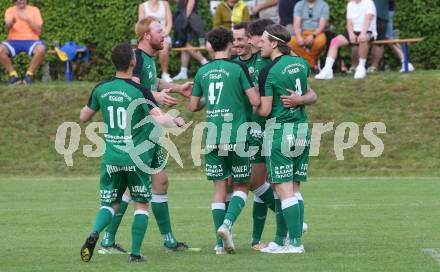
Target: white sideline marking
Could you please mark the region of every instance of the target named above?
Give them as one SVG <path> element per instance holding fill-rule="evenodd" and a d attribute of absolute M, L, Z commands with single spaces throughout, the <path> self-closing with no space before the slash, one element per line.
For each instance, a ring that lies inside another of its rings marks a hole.
<path fill-rule="evenodd" d="M 440 250 L 433 248 L 425 248 L 424 247 L 423 252 L 427 253 L 433 257 L 440 265 Z"/>
<path fill-rule="evenodd" d="M 366 181 L 389 180 L 393 180 L 397 181 L 406 180 L 436 180 L 436 179 L 440 181 L 440 177 L 434 176 L 405 176 L 401 177 L 397 176 L 374 176 L 370 177 L 354 176 L 346 176 L 342 177 L 334 176 L 320 176 L 318 177 L 312 177 L 308 179 L 313 180 L 325 180 L 356 181 Z M 97 174 L 96 176 L 58 177 L 32 177 L 26 176 L 22 177 L 18 176 L 14 177 L 0 176 L 0 180 L 4 180 L 15 181 L 19 180 L 32 181 L 63 181 L 67 180 L 72 181 L 78 180 L 79 181 L 99 181 L 99 177 Z M 203 176 L 185 176 L 175 177 L 177 176 L 169 175 L 170 180 L 184 181 L 193 180 L 199 181 L 202 180 L 208 180 Z"/>
<path fill-rule="evenodd" d="M 440 177 L 434 176 L 401 176 L 403 177 L 397 176 L 370 176 L 372 177 L 364 176 L 345 176 L 341 177 L 335 176 L 320 176 L 318 177 L 312 177 L 310 178 L 311 180 L 320 179 L 343 180 L 343 181 L 348 180 L 352 180 L 357 181 L 355 180 L 367 181 L 372 180 L 370 181 L 381 180 L 388 180 L 392 179 L 405 180 L 411 180 L 415 179 L 422 180 L 429 180 L 438 179 L 440 182 Z"/>

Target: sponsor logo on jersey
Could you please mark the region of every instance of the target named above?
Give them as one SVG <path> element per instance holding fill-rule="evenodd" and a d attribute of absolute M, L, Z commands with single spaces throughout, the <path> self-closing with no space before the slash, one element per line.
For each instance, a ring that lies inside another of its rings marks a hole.
<path fill-rule="evenodd" d="M 119 102 L 123 102 L 123 97 L 117 96 L 109 96 L 109 101 Z"/>

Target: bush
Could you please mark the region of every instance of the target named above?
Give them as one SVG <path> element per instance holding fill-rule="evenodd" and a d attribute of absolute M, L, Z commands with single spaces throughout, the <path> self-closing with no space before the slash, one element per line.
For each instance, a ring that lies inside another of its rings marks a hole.
<path fill-rule="evenodd" d="M 114 74 L 110 59 L 110 51 L 114 44 L 120 42 L 128 42 L 135 37 L 133 27 L 137 19 L 137 5 L 143 1 L 123 0 L 31 0 L 30 3 L 39 7 L 42 13 L 45 22 L 42 37 L 50 47 L 55 40 L 62 42 L 73 40 L 80 44 L 85 44 L 92 50 L 91 61 L 83 67 L 83 72 L 76 77 L 86 80 L 97 81 Z M 427 38 L 424 42 L 411 46 L 411 61 L 425 68 L 435 69 L 440 67 L 440 51 L 435 49 L 440 42 L 440 36 L 436 31 L 440 18 L 440 2 L 436 1 L 410 0 L 397 0 L 396 6 L 395 27 L 401 30 L 401 37 L 418 37 L 423 36 Z M 345 26 L 345 9 L 346 1 L 336 0 L 328 0 L 331 10 L 332 17 L 337 19 L 337 30 L 342 32 Z M 206 23 L 206 30 L 210 30 L 212 17 L 209 10 L 209 2 L 205 0 L 199 0 L 199 12 Z M 171 53 L 170 68 L 172 74 L 178 72 L 180 62 L 177 53 Z M 0 10 L 5 10 L 13 1 L 1 1 Z M 19 60 L 18 70 L 24 72 L 26 61 Z M 46 60 L 52 63 L 58 63 L 53 55 L 48 55 Z M 6 38 L 6 30 L 0 33 L 2 41 Z M 5 29 L 3 18 L 0 22 L 0 29 Z M 198 65 L 192 65 L 192 74 Z"/>

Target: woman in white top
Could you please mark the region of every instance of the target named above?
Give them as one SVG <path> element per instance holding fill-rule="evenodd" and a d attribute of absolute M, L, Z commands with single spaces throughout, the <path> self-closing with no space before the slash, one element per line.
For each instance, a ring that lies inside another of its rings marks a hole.
<path fill-rule="evenodd" d="M 167 1 L 159 0 L 149 0 L 139 5 L 138 12 L 138 21 L 148 16 L 153 16 L 158 18 L 164 29 L 166 37 L 163 50 L 159 51 L 159 62 L 161 66 L 162 72 L 161 79 L 167 82 L 173 82 L 168 72 L 169 64 L 169 59 L 168 55 L 171 44 L 171 39 L 169 35 L 171 31 L 173 24 L 172 15 L 171 10 Z"/>

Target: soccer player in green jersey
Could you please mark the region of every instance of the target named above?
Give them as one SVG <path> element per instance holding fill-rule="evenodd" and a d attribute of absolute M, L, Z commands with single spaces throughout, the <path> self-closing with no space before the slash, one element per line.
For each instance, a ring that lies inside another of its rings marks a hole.
<path fill-rule="evenodd" d="M 267 26 L 275 24 L 272 20 L 268 19 L 258 19 L 260 20 L 253 21 L 248 24 L 247 29 L 251 46 L 252 53 L 256 53 L 261 51 L 258 45 L 261 37 L 264 31 Z"/>
<path fill-rule="evenodd" d="M 270 57 L 273 61 L 260 72 L 259 85 L 261 96 L 261 103 L 257 110 L 260 115 L 272 118 L 271 122 L 267 123 L 264 141 L 265 153 L 267 153 L 266 162 L 269 177 L 279 198 L 276 208 L 277 214 L 282 212 L 290 240 L 288 245 L 284 246 L 284 241 L 280 240 L 269 243 L 269 246 L 260 251 L 269 253 L 305 253 L 302 241 L 302 230 L 304 215 L 304 203 L 300 191 L 300 183 L 307 181 L 307 173 L 309 157 L 310 135 L 307 123 L 307 117 L 304 105 L 291 108 L 285 106 L 281 98 L 290 95 L 289 91 L 295 91 L 298 96 L 305 96 L 307 92 L 307 81 L 310 70 L 305 60 L 299 57 L 291 55 L 289 46 L 290 36 L 289 32 L 282 25 L 272 25 L 267 27 L 260 40 L 259 46 L 263 57 Z"/>
<path fill-rule="evenodd" d="M 157 106 L 154 98 L 149 90 L 131 80 L 132 72 L 136 61 L 130 44 L 118 44 L 112 51 L 112 61 L 116 68 L 116 74 L 114 78 L 108 81 L 98 84 L 93 90 L 88 103 L 80 112 L 80 122 L 88 122 L 101 108 L 103 120 L 106 126 L 104 135 L 105 143 L 105 151 L 102 161 L 102 170 L 100 180 L 100 191 L 101 207 L 98 212 L 91 234 L 87 238 L 80 251 L 81 259 L 86 262 L 90 261 L 100 233 L 110 224 L 115 213 L 119 208 L 123 192 L 128 189 L 134 202 L 135 209 L 132 227 L 132 246 L 128 261 L 135 262 L 145 261 L 145 257 L 140 254 L 141 245 L 148 225 L 148 203 L 151 198 L 151 187 L 150 174 L 141 169 L 134 161 L 131 151 L 137 146 L 155 137 L 153 131 L 155 125 L 144 125 L 137 128 L 139 122 L 149 115 L 158 122 L 165 125 L 178 124 L 183 125 L 182 119 L 174 119 L 163 114 Z M 138 158 L 148 165 L 152 158 L 152 149 L 143 151 Z M 142 101 L 139 106 L 133 108 L 131 104 Z"/>
<path fill-rule="evenodd" d="M 253 209 L 252 213 L 253 219 L 253 226 L 251 248 L 258 251 L 267 246 L 261 242 L 261 238 L 266 219 L 268 208 L 274 210 L 275 204 L 273 191 L 269 183 L 266 181 L 267 175 L 265 163 L 265 158 L 261 155 L 263 139 L 263 133 L 266 119 L 250 111 L 250 121 L 257 123 L 250 131 L 250 135 L 249 144 L 251 149 L 255 149 L 251 157 L 252 171 L 250 185 L 250 190 L 254 193 Z M 265 66 L 271 62 L 271 58 L 262 58 L 259 51 L 255 52 L 252 51 L 253 48 L 250 42 L 250 37 L 247 31 L 248 22 L 242 22 L 233 26 L 233 43 L 235 51 L 237 55 L 233 60 L 244 63 L 247 67 L 254 86 L 258 86 L 258 77 L 260 72 Z"/>
<path fill-rule="evenodd" d="M 137 62 L 133 72 L 133 80 L 138 83 L 151 90 L 155 99 L 161 104 L 172 106 L 177 104 L 177 100 L 168 94 L 170 92 L 178 93 L 186 97 L 190 96 L 192 88 L 192 82 L 181 84 L 168 83 L 158 78 L 156 70 L 156 65 L 154 57 L 158 51 L 162 49 L 165 37 L 165 33 L 158 19 L 150 16 L 139 21 L 135 27 L 135 32 L 139 39 L 139 45 L 135 52 Z M 161 145 L 156 144 L 150 168 L 157 169 L 157 173 L 152 174 L 152 194 L 151 207 L 164 243 L 165 251 L 178 251 L 188 249 L 188 245 L 183 242 L 177 241 L 172 230 L 170 219 L 168 204 L 168 177 L 166 173 L 163 169 L 166 163 Z M 122 247 L 115 242 L 116 233 L 131 198 L 130 194 L 127 190 L 123 197 L 120 210 L 115 216 L 113 221 L 106 230 L 105 237 L 101 243 L 101 248 L 98 252 L 104 254 L 118 253 L 126 251 Z"/>
<path fill-rule="evenodd" d="M 248 147 L 248 131 L 249 111 L 251 106 L 258 106 L 260 102 L 260 95 L 255 89 L 246 67 L 241 63 L 230 60 L 233 39 L 232 33 L 222 27 L 213 29 L 208 35 L 207 39 L 214 51 L 214 59 L 200 68 L 195 77 L 194 86 L 190 102 L 190 109 L 195 112 L 206 106 L 207 120 L 208 124 L 205 142 L 206 146 L 205 165 L 205 171 L 208 179 L 213 181 L 214 188 L 212 208 L 212 215 L 217 237 L 216 254 L 235 253 L 235 249 L 231 233 L 232 227 L 242 210 L 245 204 L 249 188 L 248 184 L 250 177 L 250 161 Z M 227 211 L 225 203 L 227 192 L 227 180 L 231 175 L 233 179 L 233 192 Z"/>

